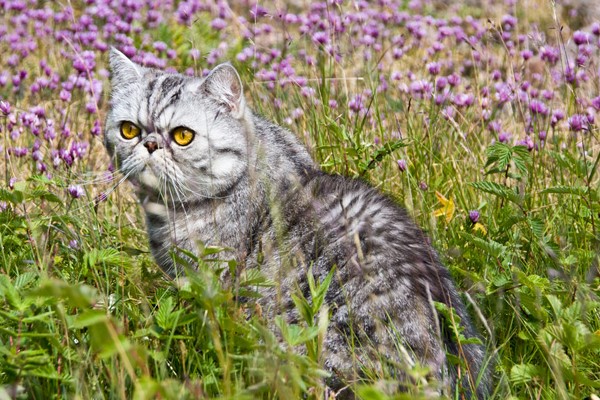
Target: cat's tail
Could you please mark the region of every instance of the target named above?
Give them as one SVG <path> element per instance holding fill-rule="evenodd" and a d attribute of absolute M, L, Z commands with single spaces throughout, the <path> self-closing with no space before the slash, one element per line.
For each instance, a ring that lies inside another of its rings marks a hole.
<path fill-rule="evenodd" d="M 451 313 L 441 316 L 443 329 L 442 338 L 448 355 L 451 355 L 453 359 L 448 360 L 448 375 L 452 392 L 448 394 L 450 398 L 455 398 L 456 392 L 465 395 L 457 398 L 485 399 L 489 397 L 493 390 L 492 369 L 490 358 L 486 354 L 486 349 L 479 335 L 473 325 L 466 309 L 457 292 L 452 288 L 449 293 L 450 305 L 454 311 L 454 315 L 459 317 L 460 321 Z"/>

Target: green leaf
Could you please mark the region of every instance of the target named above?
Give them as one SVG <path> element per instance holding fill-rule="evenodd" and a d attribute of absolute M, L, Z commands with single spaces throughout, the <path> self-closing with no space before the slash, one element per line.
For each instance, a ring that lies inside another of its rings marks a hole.
<path fill-rule="evenodd" d="M 305 322 L 310 323 L 313 321 L 314 316 L 312 308 L 307 299 L 302 296 L 300 291 L 300 295 L 294 294 L 291 296 L 296 308 L 302 317 Z"/>
<path fill-rule="evenodd" d="M 0 275 L 0 297 L 4 297 L 7 303 L 14 308 L 19 310 L 24 308 L 23 300 L 19 293 L 10 280 L 8 276 L 4 275 Z"/>
<path fill-rule="evenodd" d="M 513 158 L 512 158 L 516 168 L 522 173 L 524 174 L 528 172 L 528 166 L 531 165 L 532 161 L 531 153 L 526 146 L 518 145 L 512 147 Z"/>
<path fill-rule="evenodd" d="M 545 226 L 543 221 L 537 218 L 529 218 L 528 220 L 529 226 L 534 234 L 538 240 L 543 240 L 544 236 Z"/>
<path fill-rule="evenodd" d="M 5 189 L 0 189 L 0 200 L 9 202 L 16 205 L 22 203 L 24 199 L 24 195 L 21 191 L 14 189 L 16 190 L 9 191 Z"/>
<path fill-rule="evenodd" d="M 26 199 L 30 201 L 35 201 L 40 199 L 55 203 L 63 203 L 63 200 L 53 193 L 52 193 L 45 189 L 41 188 L 35 188 L 27 194 Z"/>
<path fill-rule="evenodd" d="M 504 172 L 507 166 L 510 162 L 512 156 L 510 147 L 502 142 L 497 142 L 488 147 L 487 152 L 488 158 L 484 168 L 486 168 L 497 162 L 497 165 L 494 172 Z M 490 173 L 490 171 L 487 172 Z"/>
<path fill-rule="evenodd" d="M 29 296 L 39 296 L 50 300 L 55 303 L 57 299 L 62 299 L 67 301 L 67 303 L 74 307 L 87 308 L 91 307 L 96 301 L 96 291 L 89 286 L 79 284 L 71 285 L 63 281 L 55 280 L 49 280 L 44 282 L 37 288 L 33 290 L 29 293 Z"/>
<path fill-rule="evenodd" d="M 92 325 L 99 324 L 105 324 L 109 323 L 109 318 L 104 310 L 87 310 L 77 316 L 72 322 L 70 327 L 74 329 L 79 329 L 88 327 Z"/>
<path fill-rule="evenodd" d="M 511 369 L 510 375 L 510 379 L 513 383 L 518 384 L 526 384 L 532 380 L 536 377 L 541 376 L 543 372 L 542 368 L 536 365 L 530 364 L 515 364 Z"/>
<path fill-rule="evenodd" d="M 124 260 L 129 259 L 125 254 L 114 248 L 97 249 L 93 248 L 88 252 L 85 253 L 83 257 L 84 263 L 91 269 L 98 265 L 119 266 L 124 264 Z"/>
<path fill-rule="evenodd" d="M 32 272 L 26 272 L 21 274 L 15 278 L 14 286 L 18 289 L 22 289 L 26 287 L 29 283 L 33 282 L 38 276 L 36 273 Z"/>
<path fill-rule="evenodd" d="M 391 141 L 384 144 L 379 148 L 372 153 L 367 162 L 358 162 L 359 171 L 361 175 L 367 171 L 376 167 L 384 158 L 388 156 L 394 151 L 402 147 L 406 147 L 408 145 L 402 139 L 398 139 L 400 140 Z"/>
<path fill-rule="evenodd" d="M 373 386 L 360 385 L 357 390 L 358 398 L 368 400 L 389 400 L 392 398 L 386 394 L 382 391 Z"/>
<path fill-rule="evenodd" d="M 506 246 L 491 239 L 484 240 L 484 239 L 478 237 L 465 232 L 461 232 L 460 235 L 466 238 L 477 247 L 485 251 L 486 253 L 495 258 L 500 258 L 504 255 L 507 250 Z"/>
<path fill-rule="evenodd" d="M 569 194 L 579 196 L 585 196 L 587 193 L 587 187 L 564 186 L 553 186 L 540 191 L 541 194 L 548 194 L 552 193 L 557 194 Z"/>
<path fill-rule="evenodd" d="M 183 310 L 174 311 L 175 305 L 172 297 L 166 297 L 161 299 L 159 303 L 159 307 L 155 315 L 156 322 L 161 328 L 165 330 L 169 330 L 175 328 L 178 324 L 178 320 Z"/>
<path fill-rule="evenodd" d="M 483 181 L 469 183 L 473 187 L 484 192 L 492 194 L 510 201 L 516 204 L 522 204 L 522 197 L 513 190 L 505 186 L 498 184 L 494 182 Z"/>

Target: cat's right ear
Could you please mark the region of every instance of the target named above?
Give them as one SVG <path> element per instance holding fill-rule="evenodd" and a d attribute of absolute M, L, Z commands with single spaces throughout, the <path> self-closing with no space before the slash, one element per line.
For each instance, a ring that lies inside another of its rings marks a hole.
<path fill-rule="evenodd" d="M 109 62 L 111 73 L 111 82 L 113 87 L 116 87 L 133 82 L 139 81 L 142 77 L 144 68 L 136 64 L 121 52 L 115 48 L 111 46 L 109 58 Z"/>
<path fill-rule="evenodd" d="M 230 63 L 225 63 L 219 65 L 213 69 L 200 85 L 199 89 L 203 94 L 212 98 L 225 108 L 234 118 L 239 119 L 244 115 L 245 109 L 245 102 L 243 94 L 243 86 L 239 75 L 236 69 Z"/>

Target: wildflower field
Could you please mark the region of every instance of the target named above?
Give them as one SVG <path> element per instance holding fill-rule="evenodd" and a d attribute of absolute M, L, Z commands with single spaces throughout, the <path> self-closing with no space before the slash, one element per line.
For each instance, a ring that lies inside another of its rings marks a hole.
<path fill-rule="evenodd" d="M 325 170 L 365 179 L 397 200 L 424 229 L 457 282 L 491 357 L 496 389 L 491 399 L 597 399 L 600 394 L 600 174 L 600 21 L 586 20 L 585 9 L 568 9 L 547 0 L 452 3 L 448 1 L 393 0 L 236 2 L 189 0 L 64 1 L 0 0 L 0 204 L 0 398 L 46 399 L 53 398 L 105 399 L 264 398 L 296 399 L 333 397 L 326 387 L 319 350 L 325 323 L 314 320 L 324 306 L 318 281 L 309 299 L 300 299 L 309 317 L 302 324 L 268 323 L 257 310 L 248 310 L 229 289 L 221 287 L 211 263 L 204 261 L 184 286 L 165 278 L 149 254 L 143 214 L 129 185 L 111 164 L 103 145 L 103 122 L 109 99 L 108 51 L 112 45 L 141 65 L 202 76 L 219 63 L 229 61 L 239 70 L 250 107 L 298 134 Z M 426 397 L 425 368 L 414 367 L 415 386 L 400 394 L 383 390 L 392 378 L 381 371 L 365 371 L 365 381 L 350 383 L 362 399 L 415 398 Z M 255 280 L 239 284 L 251 296 Z M 308 350 L 303 355 L 288 350 L 301 344 Z"/>

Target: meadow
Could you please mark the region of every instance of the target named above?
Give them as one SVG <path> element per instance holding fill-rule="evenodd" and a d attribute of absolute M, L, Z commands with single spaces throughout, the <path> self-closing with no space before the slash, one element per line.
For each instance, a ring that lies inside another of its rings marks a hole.
<path fill-rule="evenodd" d="M 130 186 L 111 164 L 102 143 L 103 122 L 109 99 L 108 50 L 112 45 L 142 65 L 202 76 L 221 62 L 230 61 L 240 72 L 250 107 L 298 134 L 324 170 L 365 179 L 402 204 L 427 234 L 460 287 L 492 359 L 496 385 L 494 399 L 597 399 L 600 395 L 600 214 L 598 165 L 600 160 L 600 21 L 585 21 L 549 2 L 508 0 L 485 6 L 414 0 L 237 2 L 188 0 L 66 1 L 0 0 L 0 147 L 2 154 L 0 188 L 0 398 L 47 399 L 323 398 L 328 395 L 319 350 L 328 316 L 322 301 L 326 283 L 315 282 L 309 298 L 297 298 L 306 320 L 294 326 L 278 320 L 275 327 L 239 300 L 239 295 L 252 296 L 260 275 L 241 283 L 237 293 L 221 287 L 213 264 L 202 257 L 220 250 L 206 247 L 196 259 L 200 268 L 184 283 L 166 280 L 149 254 L 144 217 Z M 366 379 L 352 386 L 362 399 L 422 398 L 426 389 L 417 383 L 405 393 L 385 393 L 386 382 L 394 378 L 379 371 L 365 371 Z M 427 371 L 416 366 L 412 373 L 418 383 Z M 308 350 L 302 355 L 289 350 L 302 344 Z"/>

